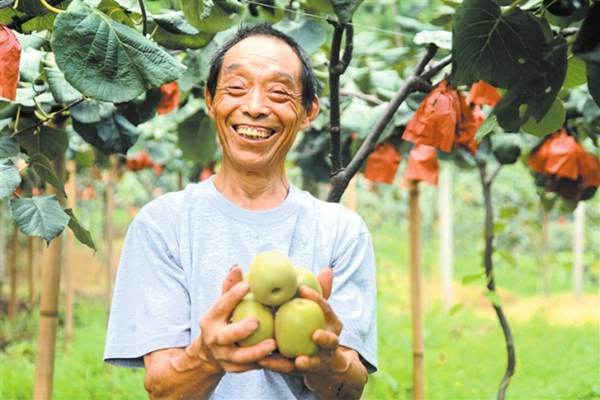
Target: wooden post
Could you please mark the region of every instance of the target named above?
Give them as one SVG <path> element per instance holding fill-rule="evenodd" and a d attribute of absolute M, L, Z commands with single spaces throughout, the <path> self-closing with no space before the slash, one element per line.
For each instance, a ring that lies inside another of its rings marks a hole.
<path fill-rule="evenodd" d="M 573 238 L 573 286 L 576 299 L 580 299 L 583 289 L 583 266 L 584 260 L 583 260 L 585 244 L 585 202 L 580 201 L 575 211 L 574 231 Z"/>
<path fill-rule="evenodd" d="M 453 218 L 452 189 L 452 176 L 451 165 L 449 164 L 441 169 L 439 191 L 439 207 L 440 229 L 440 259 L 442 286 L 442 297 L 444 309 L 447 311 L 453 306 L 453 292 L 452 288 L 453 270 Z"/>
<path fill-rule="evenodd" d="M 53 239 L 48 247 L 42 268 L 42 277 L 40 297 L 40 304 L 39 327 L 37 341 L 37 348 L 35 364 L 35 377 L 33 395 L 33 400 L 48 400 L 52 399 L 53 381 L 53 375 L 58 319 L 58 309 L 61 263 L 62 243 L 62 234 Z M 55 170 L 60 178 L 64 178 L 64 155 L 55 161 Z M 49 187 L 49 192 L 56 195 L 60 202 L 64 202 L 64 195 L 53 187 Z"/>
<path fill-rule="evenodd" d="M 421 247 L 420 238 L 420 221 L 419 198 L 419 190 L 417 181 L 409 181 L 409 211 L 410 263 L 411 297 L 412 331 L 413 341 L 413 399 L 418 400 L 423 400 L 425 396 L 424 344 L 423 327 L 423 321 L 422 288 L 420 265 L 420 251 Z"/>
<path fill-rule="evenodd" d="M 18 279 L 17 278 L 17 257 L 19 246 L 19 231 L 16 222 L 13 226 L 13 233 L 11 239 L 11 249 L 9 261 L 9 268 L 10 290 L 10 298 L 8 308 L 8 316 L 10 320 L 14 320 L 17 314 L 18 303 L 17 290 Z"/>
<path fill-rule="evenodd" d="M 74 315 L 74 300 L 72 276 L 73 262 L 73 246 L 74 236 L 72 231 L 69 228 L 65 234 L 65 243 L 63 249 L 63 259 L 65 290 L 65 342 L 68 347 L 72 341 L 73 337 Z M 69 160 L 66 164 L 66 169 L 68 174 L 68 178 L 65 186 L 65 190 L 67 194 L 67 208 L 71 209 L 75 212 L 77 191 L 76 186 L 76 164 L 74 160 Z"/>
<path fill-rule="evenodd" d="M 542 293 L 547 297 L 550 291 L 549 285 L 548 270 L 549 240 L 549 232 L 548 228 L 549 220 L 548 212 L 544 209 L 542 210 L 541 233 L 541 255 L 540 259 L 542 263 L 541 270 L 541 281 Z"/>
<path fill-rule="evenodd" d="M 28 301 L 31 307 L 34 305 L 35 299 L 35 283 L 34 260 L 34 246 L 35 238 L 32 236 L 28 236 L 27 241 L 27 263 L 28 285 L 28 295 L 29 293 Z"/>
<path fill-rule="evenodd" d="M 110 307 L 112 297 L 113 277 L 113 265 L 112 267 L 113 251 L 114 227 L 113 223 L 114 201 L 114 192 L 116 160 L 114 156 L 109 156 L 109 164 L 108 177 L 105 190 L 105 229 L 104 233 L 106 245 L 105 263 L 106 277 L 106 293 L 107 309 L 111 308 Z"/>

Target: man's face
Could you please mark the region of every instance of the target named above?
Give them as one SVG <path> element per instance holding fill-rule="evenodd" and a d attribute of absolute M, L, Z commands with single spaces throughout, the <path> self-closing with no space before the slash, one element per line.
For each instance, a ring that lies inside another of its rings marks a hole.
<path fill-rule="evenodd" d="M 225 54 L 213 99 L 207 91 L 206 98 L 209 113 L 215 121 L 225 158 L 235 166 L 254 173 L 275 173 L 282 168 L 286 155 L 293 143 L 298 130 L 305 128 L 309 125 L 310 121 L 318 112 L 319 105 L 316 98 L 308 115 L 302 104 L 301 63 L 295 52 L 284 42 L 276 38 L 264 36 L 252 36 L 237 43 Z"/>

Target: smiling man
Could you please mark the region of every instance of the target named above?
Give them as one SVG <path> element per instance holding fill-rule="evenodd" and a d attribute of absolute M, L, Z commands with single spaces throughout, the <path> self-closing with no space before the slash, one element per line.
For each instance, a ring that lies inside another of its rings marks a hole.
<path fill-rule="evenodd" d="M 145 387 L 151 398 L 277 399 L 298 398 L 359 398 L 367 380 L 367 374 L 376 370 L 375 268 L 370 234 L 360 217 L 338 204 L 325 203 L 291 185 L 286 176 L 284 161 L 299 130 L 307 128 L 320 111 L 314 74 L 306 55 L 292 39 L 266 25 L 242 29 L 213 56 L 205 95 L 208 112 L 215 122 L 223 152 L 222 164 L 216 175 L 201 183 L 187 186 L 185 190 L 164 195 L 145 206 L 130 226 L 121 257 L 111 312 L 104 359 L 112 364 L 146 367 Z M 326 328 L 316 331 L 312 338 L 320 349 L 315 357 L 301 356 L 291 361 L 277 354 L 275 340 L 269 339 L 250 347 L 238 347 L 235 343 L 249 336 L 258 327 L 255 318 L 230 324 L 231 313 L 250 288 L 241 276 L 256 254 L 265 250 L 278 250 L 288 255 L 293 262 L 318 272 L 323 295 L 303 286 L 299 294 L 318 303 L 326 315 Z"/>

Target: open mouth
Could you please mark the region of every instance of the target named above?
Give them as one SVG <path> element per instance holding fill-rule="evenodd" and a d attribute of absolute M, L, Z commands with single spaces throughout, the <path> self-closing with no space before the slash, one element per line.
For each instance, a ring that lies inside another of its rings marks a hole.
<path fill-rule="evenodd" d="M 254 126 L 242 125 L 234 125 L 233 128 L 236 132 L 236 133 L 244 138 L 255 141 L 261 141 L 266 140 L 272 136 L 275 132 L 275 130 L 267 128 Z"/>

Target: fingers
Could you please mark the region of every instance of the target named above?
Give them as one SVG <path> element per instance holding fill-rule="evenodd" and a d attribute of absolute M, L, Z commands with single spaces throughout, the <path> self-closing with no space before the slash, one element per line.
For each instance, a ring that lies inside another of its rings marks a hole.
<path fill-rule="evenodd" d="M 241 269 L 239 265 L 234 264 L 231 268 L 224 281 L 222 287 L 222 294 L 228 291 L 237 283 L 243 280 L 243 274 Z"/>
<path fill-rule="evenodd" d="M 249 290 L 248 282 L 243 281 L 239 281 L 219 298 L 212 308 L 207 312 L 207 316 L 212 319 L 223 319 L 227 320 L 237 305 L 248 292 Z"/>
<path fill-rule="evenodd" d="M 339 345 L 339 337 L 335 333 L 321 329 L 317 329 L 313 334 L 312 338 L 313 342 L 319 346 L 319 348 L 329 350 L 335 350 Z"/>
<path fill-rule="evenodd" d="M 232 323 L 224 326 L 220 329 L 216 337 L 216 343 L 220 345 L 231 345 L 244 339 L 248 337 L 257 329 L 259 325 L 258 321 L 254 318 L 248 318 L 236 323 Z"/>
<path fill-rule="evenodd" d="M 342 329 L 342 325 L 331 307 L 327 301 L 315 291 L 307 287 L 301 287 L 299 292 L 301 297 L 311 300 L 317 303 L 321 308 L 324 314 L 327 326 L 336 334 L 339 335 Z"/>
<path fill-rule="evenodd" d="M 217 359 L 223 362 L 227 362 L 239 364 L 256 363 L 260 360 L 263 359 L 276 349 L 276 342 L 272 339 L 266 339 L 261 342 L 253 346 L 245 347 L 228 346 L 224 347 L 220 347 L 216 355 Z"/>
<path fill-rule="evenodd" d="M 268 356 L 257 362 L 262 367 L 274 371 L 284 373 L 292 373 L 296 368 L 293 360 L 286 359 L 286 358 L 279 354 L 275 354 Z"/>
<path fill-rule="evenodd" d="M 333 277 L 333 271 L 331 267 L 327 267 L 322 269 L 317 276 L 319 282 L 323 291 L 323 298 L 328 299 L 331 293 Z"/>
<path fill-rule="evenodd" d="M 304 355 L 298 356 L 295 360 L 295 367 L 299 370 L 304 371 L 313 370 L 317 369 L 321 367 L 325 364 L 325 360 L 324 360 L 319 353 L 317 356 L 311 357 Z"/>

